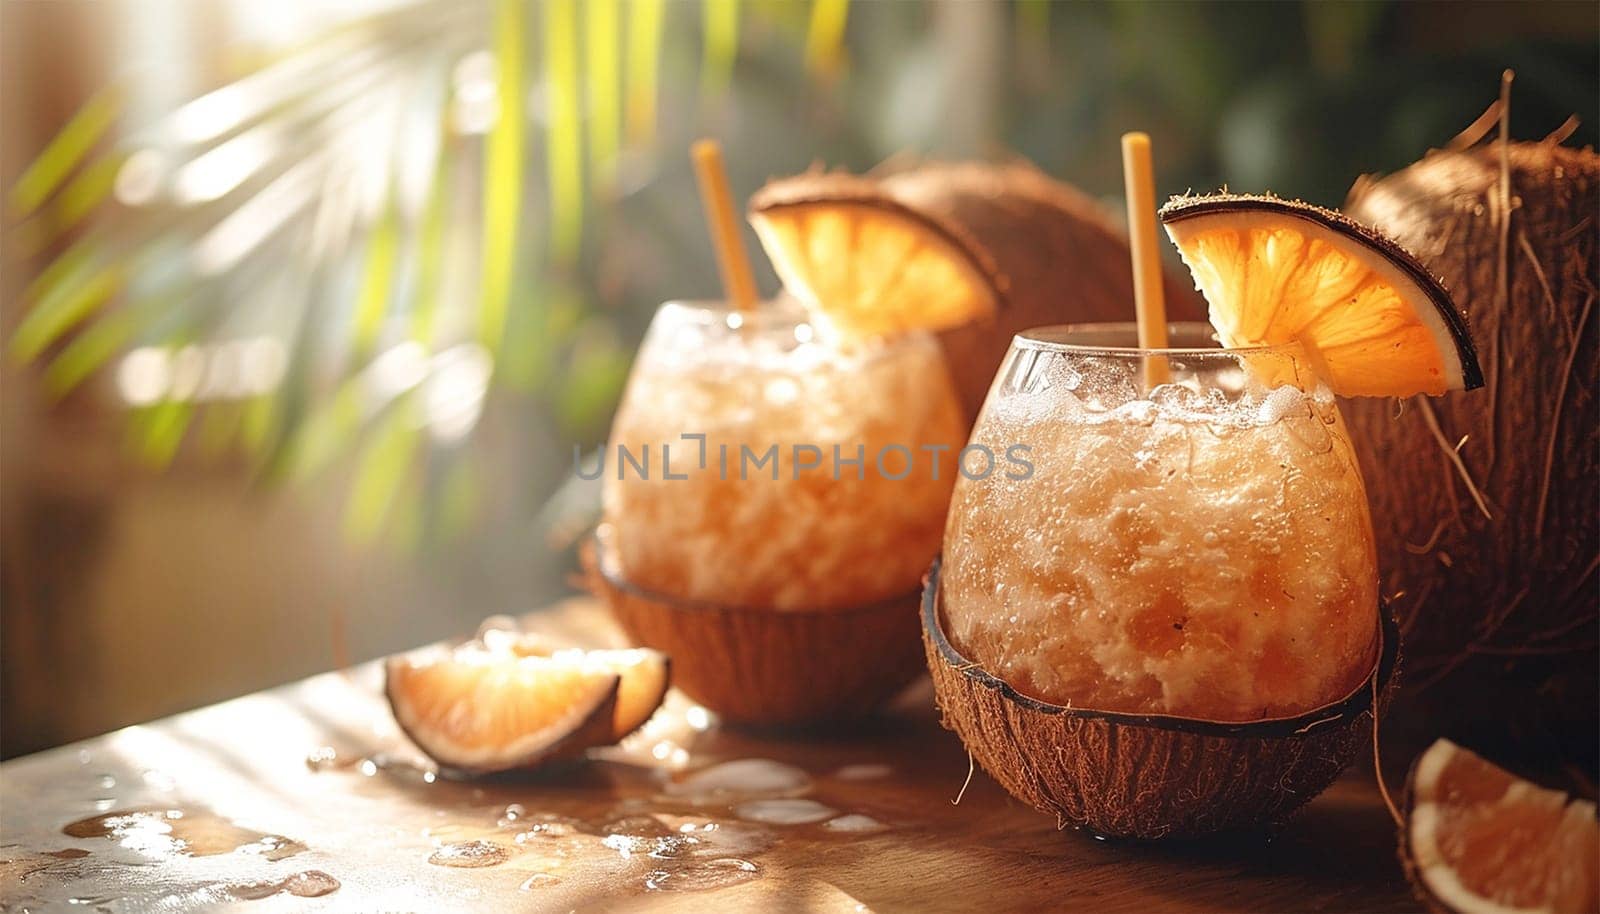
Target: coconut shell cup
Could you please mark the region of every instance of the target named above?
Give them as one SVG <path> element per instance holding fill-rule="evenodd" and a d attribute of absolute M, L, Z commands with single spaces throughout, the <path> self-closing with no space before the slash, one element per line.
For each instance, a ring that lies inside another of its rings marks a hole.
<path fill-rule="evenodd" d="M 795 610 L 726 606 L 653 594 L 626 581 L 598 558 L 598 545 L 591 539 L 580 552 L 589 588 L 609 605 L 615 617 L 632 642 L 665 652 L 673 658 L 673 684 L 727 722 L 749 725 L 790 726 L 823 724 L 863 716 L 892 698 L 923 671 L 922 654 L 917 645 L 917 590 L 895 599 L 845 609 Z"/>
<path fill-rule="evenodd" d="M 1144 839 L 1183 838 L 1276 825 L 1323 790 L 1348 766 L 1372 735 L 1374 694 L 1385 707 L 1396 681 L 1399 633 L 1386 605 L 1380 609 L 1382 643 L 1373 669 L 1358 688 L 1344 699 L 1293 718 L 1227 723 L 1167 716 L 1127 714 L 1063 707 L 1025 696 L 961 655 L 944 635 L 937 560 L 929 572 L 922 607 L 924 646 L 945 728 L 955 731 L 979 765 L 1016 798 L 1056 817 L 1061 827 L 1074 826 L 1105 836 Z"/>

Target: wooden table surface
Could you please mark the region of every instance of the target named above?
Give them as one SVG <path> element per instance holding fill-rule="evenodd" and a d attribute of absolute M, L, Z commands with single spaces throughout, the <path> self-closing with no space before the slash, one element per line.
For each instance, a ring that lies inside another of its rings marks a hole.
<path fill-rule="evenodd" d="M 370 663 L 0 765 L 0 910 L 171 912 L 218 905 L 264 914 L 281 910 L 463 912 L 600 910 L 873 911 L 1380 911 L 1414 909 L 1394 852 L 1396 835 L 1369 772 L 1350 772 L 1277 834 L 1219 839 L 1180 845 L 1103 841 L 1069 830 L 1012 800 L 979 770 L 969 780 L 969 759 L 954 735 L 940 729 L 927 681 L 914 686 L 884 715 L 847 732 L 758 734 L 721 727 L 677 693 L 642 732 L 587 763 L 534 779 L 457 784 L 435 775 L 397 730 L 379 691 L 380 671 Z M 580 598 L 529 617 L 529 626 L 578 643 L 616 643 L 616 634 L 600 607 Z M 742 771 L 745 783 L 732 793 L 701 788 Z"/>

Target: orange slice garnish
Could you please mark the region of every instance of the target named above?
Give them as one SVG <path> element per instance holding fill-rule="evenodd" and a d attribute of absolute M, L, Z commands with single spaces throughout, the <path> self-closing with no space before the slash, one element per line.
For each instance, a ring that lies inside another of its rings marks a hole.
<path fill-rule="evenodd" d="M 1441 284 L 1411 255 L 1379 233 L 1331 210 L 1272 197 L 1225 194 L 1175 198 L 1162 208 L 1159 216 L 1208 302 L 1211 321 L 1225 347 L 1300 343 L 1332 390 L 1340 395 L 1403 397 L 1479 387 L 1484 382 L 1467 325 Z"/>

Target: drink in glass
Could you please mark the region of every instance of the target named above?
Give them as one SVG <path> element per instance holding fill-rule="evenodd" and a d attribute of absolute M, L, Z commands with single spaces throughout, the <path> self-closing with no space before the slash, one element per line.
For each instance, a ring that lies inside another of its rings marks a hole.
<path fill-rule="evenodd" d="M 603 569 L 643 591 L 676 599 L 779 611 L 841 609 L 913 594 L 939 547 L 965 426 L 940 348 L 932 336 L 920 334 L 847 346 L 821 342 L 799 307 L 781 301 L 746 313 L 711 304 L 668 303 L 660 309 L 646 336 L 615 419 L 604 472 L 604 510 L 598 537 Z"/>
<path fill-rule="evenodd" d="M 994 452 L 1024 455 L 1032 470 L 963 475 L 957 482 L 945 536 L 941 587 L 946 633 L 961 653 L 1027 696 L 1077 708 L 1231 721 L 1291 716 L 1345 697 L 1371 672 L 1378 645 L 1378 583 L 1372 528 L 1361 475 L 1333 398 L 1299 346 L 1218 350 L 1206 325 L 1175 325 L 1171 350 L 1137 350 L 1133 325 L 1078 325 L 1018 335 L 992 387 L 971 439 Z M 1145 364 L 1154 357 L 1170 366 L 1169 381 L 1147 390 Z"/>

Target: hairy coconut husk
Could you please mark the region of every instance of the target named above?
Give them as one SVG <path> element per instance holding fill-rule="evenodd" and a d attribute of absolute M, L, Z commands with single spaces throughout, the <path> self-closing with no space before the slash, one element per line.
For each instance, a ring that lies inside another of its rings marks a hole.
<path fill-rule="evenodd" d="M 976 761 L 1013 796 L 1056 818 L 1059 825 L 1085 828 L 1102 835 L 1148 839 L 1185 837 L 1278 824 L 1328 786 L 1353 760 L 1372 735 L 1372 697 L 1380 696 L 1380 714 L 1395 685 L 1399 634 L 1387 611 L 1382 611 L 1382 644 L 1370 675 L 1345 699 L 1296 717 L 1244 723 L 1225 723 L 1166 716 L 1124 714 L 1058 706 L 1030 698 L 962 656 L 948 641 L 942 628 L 937 561 L 929 575 L 922 608 L 924 645 L 944 726 L 956 732 Z"/>
<path fill-rule="evenodd" d="M 600 561 L 592 541 L 580 552 L 590 589 L 608 603 L 623 630 L 635 642 L 673 656 L 673 685 L 732 723 L 775 725 L 816 724 L 868 714 L 900 691 L 922 671 L 922 658 L 917 646 L 917 593 L 874 604 L 838 610 L 783 610 L 721 606 L 651 594 L 624 581 Z"/>
<path fill-rule="evenodd" d="M 967 260 L 967 266 L 983 276 L 996 303 L 991 317 L 939 333 L 968 420 L 976 417 L 1013 335 L 1025 329 L 1052 324 L 1132 319 L 1133 310 L 1132 268 L 1126 233 L 1087 195 L 1027 164 L 925 163 L 896 173 L 862 176 L 818 170 L 770 182 L 750 199 L 752 219 L 783 208 L 832 204 L 873 207 L 923 222 L 932 236 Z M 1170 320 L 1204 319 L 1205 306 L 1188 279 L 1169 272 L 1164 283 Z"/>
<path fill-rule="evenodd" d="M 1439 686 L 1425 709 L 1433 731 L 1465 726 L 1469 740 L 1548 755 L 1552 750 L 1595 770 L 1594 724 L 1600 712 L 1597 630 L 1600 499 L 1600 366 L 1594 310 L 1600 279 L 1600 155 L 1547 142 L 1487 146 L 1433 154 L 1393 176 L 1359 181 L 1351 191 L 1346 212 L 1392 236 L 1444 280 L 1474 329 L 1488 390 L 1409 402 L 1349 401 L 1342 407 L 1363 462 L 1387 593 L 1392 593 L 1404 633 L 1413 683 Z"/>

